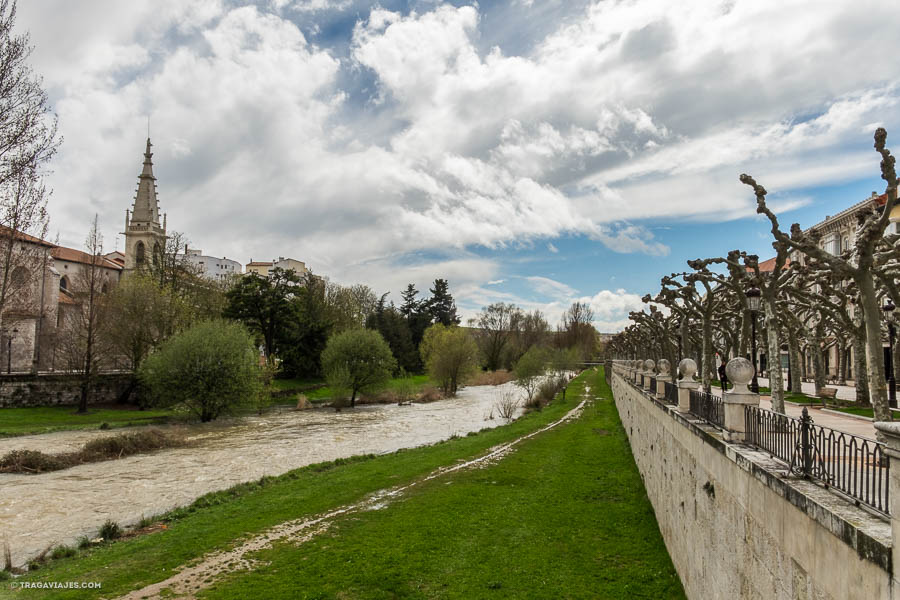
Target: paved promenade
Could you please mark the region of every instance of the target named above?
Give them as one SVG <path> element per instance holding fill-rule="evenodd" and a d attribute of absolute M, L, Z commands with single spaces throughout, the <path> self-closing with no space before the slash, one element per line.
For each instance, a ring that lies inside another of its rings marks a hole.
<path fill-rule="evenodd" d="M 872 422 L 847 415 L 843 415 L 827 411 L 823 411 L 821 406 L 807 405 L 811 417 L 816 424 L 833 429 L 870 438 L 875 439 L 875 430 Z M 855 400 L 855 388 L 848 386 L 827 386 L 838 388 L 837 398 L 853 401 Z M 789 403 L 785 403 L 785 411 L 788 416 L 800 418 L 803 406 Z M 769 395 L 762 395 L 760 401 L 760 408 L 771 409 L 771 400 Z M 802 388 L 804 393 L 811 396 L 814 392 L 813 384 L 804 382 Z M 768 387 L 769 383 L 768 379 L 760 378 L 759 383 L 761 387 Z M 712 392 L 717 395 L 721 395 L 721 388 L 713 387 Z"/>

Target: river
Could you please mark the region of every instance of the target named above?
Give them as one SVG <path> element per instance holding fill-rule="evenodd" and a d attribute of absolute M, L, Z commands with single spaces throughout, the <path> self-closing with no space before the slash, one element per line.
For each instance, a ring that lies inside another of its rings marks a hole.
<path fill-rule="evenodd" d="M 93 537 L 107 518 L 127 526 L 135 523 L 143 516 L 153 516 L 186 504 L 206 493 L 314 463 L 361 454 L 377 454 L 429 444 L 457 435 L 505 424 L 494 407 L 502 391 L 509 391 L 521 398 L 523 393 L 510 383 L 499 386 L 475 386 L 462 389 L 456 398 L 406 406 L 388 405 L 366 405 L 337 412 L 330 408 L 274 411 L 265 415 L 235 419 L 228 422 L 182 426 L 193 446 L 83 465 L 61 471 L 34 475 L 0 474 L 0 547 L 8 541 L 15 565 L 21 565 L 50 545 L 72 544 L 82 535 Z M 122 431 L 75 431 L 0 439 L 0 455 L 17 448 L 56 452 L 76 449 L 89 440 Z"/>

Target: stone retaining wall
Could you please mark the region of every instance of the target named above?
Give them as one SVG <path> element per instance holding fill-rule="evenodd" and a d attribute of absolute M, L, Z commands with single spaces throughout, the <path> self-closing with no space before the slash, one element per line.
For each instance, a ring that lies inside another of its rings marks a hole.
<path fill-rule="evenodd" d="M 41 374 L 37 375 L 27 374 L 0 375 L 0 408 L 9 407 L 23 407 L 65 405 L 76 405 L 80 399 L 80 380 L 77 375 L 67 374 Z M 130 373 L 115 373 L 113 374 L 101 374 L 96 378 L 90 400 L 90 404 L 113 403 L 119 401 L 128 391 L 134 376 Z M 128 401 L 135 402 L 134 393 Z"/>
<path fill-rule="evenodd" d="M 689 599 L 848 599 L 891 599 L 891 524 L 860 509 L 835 494 L 808 481 L 784 476 L 785 466 L 751 447 L 725 442 L 717 429 L 652 398 L 616 373 L 612 376 L 613 396 L 668 549 Z"/>

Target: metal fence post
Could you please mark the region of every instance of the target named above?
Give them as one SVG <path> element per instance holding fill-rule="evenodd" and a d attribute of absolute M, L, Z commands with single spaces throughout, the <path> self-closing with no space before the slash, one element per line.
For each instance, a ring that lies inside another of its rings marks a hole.
<path fill-rule="evenodd" d="M 802 410 L 800 422 L 801 424 L 801 442 L 802 464 L 803 473 L 805 478 L 809 479 L 812 471 L 812 466 L 810 448 L 810 441 L 809 437 L 811 420 L 806 406 Z"/>

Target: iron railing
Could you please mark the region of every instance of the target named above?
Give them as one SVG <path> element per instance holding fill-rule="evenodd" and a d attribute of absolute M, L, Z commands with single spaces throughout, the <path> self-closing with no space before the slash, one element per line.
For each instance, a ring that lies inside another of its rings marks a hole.
<path fill-rule="evenodd" d="M 664 397 L 665 401 L 669 404 L 676 405 L 678 404 L 678 390 L 677 385 L 673 382 L 664 382 Z"/>
<path fill-rule="evenodd" d="M 650 383 L 649 386 L 649 390 L 651 394 L 651 395 L 655 396 L 657 388 L 657 380 L 655 376 L 650 376 L 649 379 Z"/>
<path fill-rule="evenodd" d="M 746 406 L 745 410 L 746 442 L 762 449 L 774 457 L 788 464 L 791 472 L 806 478 L 816 480 L 851 497 L 857 505 L 863 504 L 885 515 L 889 514 L 889 460 L 885 453 L 884 445 L 871 439 L 816 425 L 809 416 L 807 408 L 803 409 L 801 418 L 790 417 L 754 406 Z"/>
<path fill-rule="evenodd" d="M 690 412 L 712 424 L 724 429 L 724 409 L 722 399 L 711 394 L 698 390 L 690 390 Z"/>

